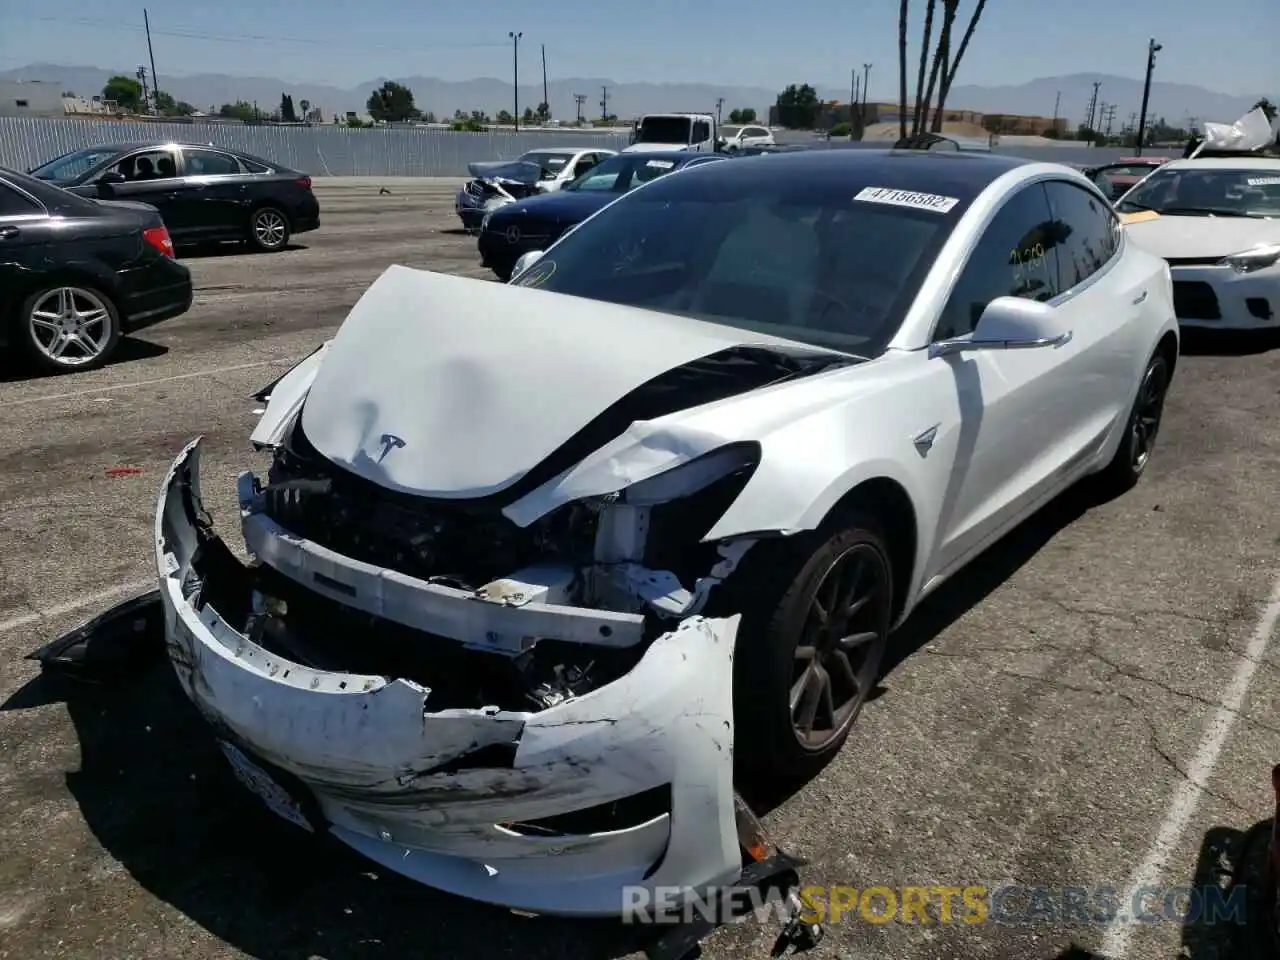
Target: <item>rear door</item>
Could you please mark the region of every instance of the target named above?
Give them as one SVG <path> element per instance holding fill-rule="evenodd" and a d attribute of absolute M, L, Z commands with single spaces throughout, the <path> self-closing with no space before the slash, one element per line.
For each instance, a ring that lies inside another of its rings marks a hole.
<path fill-rule="evenodd" d="M 6 333 L 12 336 L 14 328 L 8 325 L 20 306 L 18 295 L 10 292 L 19 290 L 19 282 L 24 281 L 40 270 L 45 258 L 40 252 L 45 242 L 48 213 L 37 200 L 24 192 L 15 188 L 6 181 L 0 180 L 0 323 L 7 328 L 0 332 L 0 343 L 4 343 Z"/>
<path fill-rule="evenodd" d="M 211 148 L 182 147 L 183 172 L 186 188 L 179 196 L 176 202 L 180 218 L 191 225 L 192 237 L 242 236 L 247 222 L 247 176 L 237 157 Z"/>

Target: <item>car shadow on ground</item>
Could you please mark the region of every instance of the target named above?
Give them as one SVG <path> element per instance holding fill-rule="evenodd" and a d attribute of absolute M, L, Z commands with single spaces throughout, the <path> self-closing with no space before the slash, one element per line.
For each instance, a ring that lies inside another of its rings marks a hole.
<path fill-rule="evenodd" d="M 1219 356 L 1230 357 L 1254 355 L 1267 352 L 1280 346 L 1280 329 L 1246 330 L 1209 330 L 1188 328 L 1181 331 L 1180 354 L 1194 356 Z"/>
<path fill-rule="evenodd" d="M 177 260 L 181 260 L 222 258 L 236 256 L 268 256 L 272 254 L 248 245 L 236 242 L 228 242 L 183 246 L 177 248 Z M 290 242 L 277 253 L 309 250 L 306 244 Z"/>
<path fill-rule="evenodd" d="M 48 380 L 52 381 L 74 375 L 78 371 L 70 371 L 62 374 L 50 373 L 36 368 L 14 351 L 12 354 L 0 354 L 0 383 L 11 383 L 41 380 Z M 103 367 L 109 367 L 131 362 L 155 358 L 166 355 L 169 351 L 168 347 L 131 336 L 125 336 L 120 340 L 114 353 Z"/>
<path fill-rule="evenodd" d="M 1277 946 L 1268 928 L 1268 914 L 1265 901 L 1266 863 L 1273 821 L 1269 818 L 1243 831 L 1232 827 L 1214 827 L 1204 834 L 1193 875 L 1186 884 L 1200 893 L 1189 902 L 1182 928 L 1182 947 L 1179 956 L 1192 960 L 1275 960 Z"/>
<path fill-rule="evenodd" d="M 438 231 L 439 233 L 452 236 L 478 236 L 479 230 L 470 230 L 460 227 L 454 228 L 446 228 Z"/>
<path fill-rule="evenodd" d="M 64 702 L 79 738 L 81 769 L 66 774 L 66 785 L 98 843 L 150 894 L 178 910 L 225 943 L 247 955 L 282 960 L 348 960 L 430 955 L 436 960 L 575 958 L 594 960 L 623 956 L 644 947 L 643 930 L 616 922 L 527 918 L 425 888 L 364 860 L 334 841 L 312 835 L 274 816 L 235 780 L 228 765 L 167 664 L 158 662 L 128 680 L 100 686 L 74 684 L 40 676 L 15 693 L 0 710 L 27 709 L 53 702 Z M 103 902 L 118 899 L 98 893 Z"/>

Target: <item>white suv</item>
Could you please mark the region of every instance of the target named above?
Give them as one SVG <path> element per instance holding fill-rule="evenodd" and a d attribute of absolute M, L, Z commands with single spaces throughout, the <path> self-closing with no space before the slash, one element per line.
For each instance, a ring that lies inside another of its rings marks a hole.
<path fill-rule="evenodd" d="M 746 147 L 767 146 L 775 146 L 775 141 L 772 133 L 767 127 L 756 125 L 725 125 L 720 128 L 720 136 L 724 142 L 724 150 L 732 152 Z"/>

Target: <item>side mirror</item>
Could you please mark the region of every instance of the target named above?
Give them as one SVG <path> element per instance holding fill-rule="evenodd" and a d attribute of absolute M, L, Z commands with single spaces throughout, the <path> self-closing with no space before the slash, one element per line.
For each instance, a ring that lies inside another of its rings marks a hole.
<path fill-rule="evenodd" d="M 125 183 L 126 179 L 124 175 L 117 171 L 110 171 L 103 174 L 97 179 L 96 184 L 101 194 L 109 196 L 113 194 L 115 185 Z"/>
<path fill-rule="evenodd" d="M 538 250 L 533 250 L 525 253 L 520 256 L 514 264 L 511 275 L 511 283 L 515 280 L 523 273 L 535 264 L 544 255 L 544 251 Z"/>
<path fill-rule="evenodd" d="M 936 342 L 930 346 L 930 356 L 941 356 L 977 350 L 989 350 L 1055 348 L 1063 346 L 1072 339 L 1073 331 L 1062 329 L 1061 316 L 1055 308 L 1044 303 L 1023 298 L 1006 296 L 991 301 L 984 310 L 971 336 Z"/>

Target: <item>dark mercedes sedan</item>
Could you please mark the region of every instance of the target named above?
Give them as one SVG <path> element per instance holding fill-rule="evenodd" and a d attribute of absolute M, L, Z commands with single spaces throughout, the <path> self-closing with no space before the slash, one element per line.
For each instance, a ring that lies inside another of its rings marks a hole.
<path fill-rule="evenodd" d="M 525 252 L 546 249 L 564 233 L 622 195 L 644 183 L 680 169 L 728 159 L 726 154 L 704 154 L 692 152 L 620 153 L 603 161 L 555 193 L 534 196 L 498 208 L 485 216 L 477 245 L 484 265 L 490 267 L 501 281 L 509 280 L 516 260 Z"/>
<path fill-rule="evenodd" d="M 34 365 L 50 373 L 90 369 L 108 361 L 122 335 L 185 313 L 191 307 L 193 292 L 190 271 L 173 258 L 174 250 L 169 232 L 154 207 L 126 201 L 107 203 L 81 197 L 37 179 L 0 167 L 0 350 L 13 347 Z"/>
<path fill-rule="evenodd" d="M 319 228 L 319 208 L 310 176 L 254 156 L 209 145 L 167 142 L 91 146 L 60 156 L 30 171 L 30 175 L 86 197 L 104 200 L 143 201 L 159 210 L 176 245 L 223 241 L 241 241 L 266 252 L 284 249 L 292 235 Z"/>

